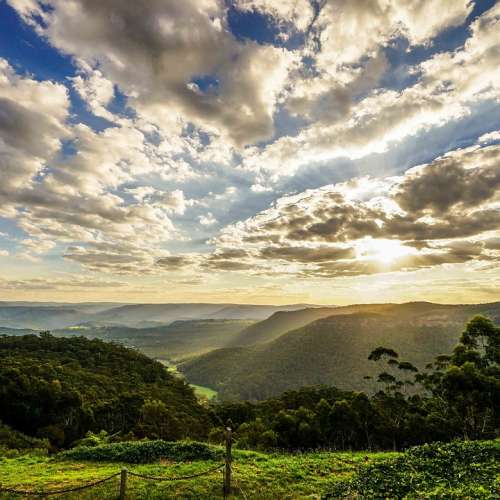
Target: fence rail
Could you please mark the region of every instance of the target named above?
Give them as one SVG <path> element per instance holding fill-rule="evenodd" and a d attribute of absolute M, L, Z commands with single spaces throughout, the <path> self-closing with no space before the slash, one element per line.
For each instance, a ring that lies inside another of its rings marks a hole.
<path fill-rule="evenodd" d="M 74 492 L 91 488 L 107 482 L 119 476 L 120 476 L 120 491 L 119 500 L 126 500 L 127 481 L 129 476 L 131 476 L 147 480 L 158 481 L 175 481 L 188 480 L 210 474 L 219 470 L 223 470 L 223 490 L 224 498 L 231 493 L 232 451 L 232 432 L 229 426 L 226 429 L 226 450 L 224 462 L 205 471 L 189 475 L 169 477 L 151 476 L 134 472 L 122 467 L 120 471 L 102 479 L 86 484 L 65 489 L 42 491 L 23 490 L 4 487 L 0 484 L 0 493 L 8 493 L 29 496 L 45 497 Z"/>
<path fill-rule="evenodd" d="M 107 482 L 116 477 L 121 475 L 121 472 L 118 472 L 103 479 L 82 485 L 66 489 L 43 491 L 21 490 L 11 488 L 7 488 L 0 486 L 0 492 L 16 494 L 28 496 L 50 496 L 78 491 L 94 487 L 103 483 Z"/>
<path fill-rule="evenodd" d="M 219 464 L 219 465 L 208 470 L 198 473 L 190 475 L 183 476 L 169 477 L 164 477 L 152 476 L 136 473 L 132 471 L 127 471 L 128 475 L 148 480 L 161 481 L 170 481 L 187 480 L 210 474 L 211 473 L 216 471 L 221 470 L 225 467 L 225 464 Z"/>

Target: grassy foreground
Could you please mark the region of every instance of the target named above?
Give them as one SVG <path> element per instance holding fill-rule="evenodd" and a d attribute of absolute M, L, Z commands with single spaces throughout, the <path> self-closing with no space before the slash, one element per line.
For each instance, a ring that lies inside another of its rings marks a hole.
<path fill-rule="evenodd" d="M 298 454 L 270 454 L 235 450 L 233 468 L 233 499 L 349 499 L 404 500 L 436 499 L 463 500 L 500 498 L 500 440 L 492 441 L 437 443 L 412 448 L 403 453 L 329 452 L 314 452 Z M 35 492 L 63 489 L 95 481 L 118 472 L 122 467 L 139 474 L 164 477 L 191 475 L 211 469 L 222 462 L 219 457 L 223 449 L 198 443 L 169 443 L 156 442 L 136 442 L 77 448 L 53 458 L 33 454 L 0 459 L 0 480 L 3 486 Z M 222 497 L 222 472 L 218 470 L 207 475 L 188 480 L 160 482 L 129 476 L 127 498 L 132 499 L 216 499 Z M 57 497 L 76 499 L 112 499 L 118 497 L 119 477 L 97 487 Z M 23 498 L 17 495 L 2 493 L 0 499 Z M 160 452 L 172 460 L 157 458 Z M 127 463 L 120 462 L 124 457 L 128 457 Z M 91 457 L 96 460 L 82 460 Z"/>
<path fill-rule="evenodd" d="M 398 455 L 393 453 L 343 453 L 323 452 L 293 455 L 267 454 L 235 450 L 233 467 L 235 491 L 233 497 L 245 499 L 240 487 L 248 499 L 278 499 L 319 498 L 338 480 L 350 477 L 360 464 L 377 462 Z M 33 491 L 65 488 L 100 479 L 119 471 L 121 467 L 143 474 L 157 476 L 167 476 L 188 475 L 203 471 L 217 465 L 217 461 L 210 460 L 176 463 L 162 460 L 149 464 L 127 464 L 115 462 L 97 462 L 68 460 L 28 455 L 15 458 L 0 458 L 0 474 L 2 486 Z M 127 492 L 129 499 L 153 499 L 178 498 L 189 499 L 222 498 L 222 472 L 218 471 L 189 481 L 155 482 L 129 476 Z M 60 496 L 56 498 L 86 499 L 101 498 L 105 499 L 116 498 L 119 486 L 119 477 L 94 488 Z M 21 497 L 4 493 L 0 495 L 1 500 Z"/>

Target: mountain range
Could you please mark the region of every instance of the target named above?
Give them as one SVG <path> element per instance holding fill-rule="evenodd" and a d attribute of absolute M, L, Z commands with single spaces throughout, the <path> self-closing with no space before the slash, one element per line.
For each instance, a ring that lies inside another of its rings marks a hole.
<path fill-rule="evenodd" d="M 89 323 L 97 325 L 109 325 L 135 327 L 143 327 L 165 325 L 178 320 L 217 319 L 232 319 L 263 320 L 275 312 L 302 309 L 308 305 L 301 304 L 278 306 L 274 305 L 183 303 L 151 304 L 84 303 L 76 303 L 0 302 L 0 326 L 11 328 L 26 328 L 42 330 L 47 329 L 58 329 L 85 323 Z"/>
<path fill-rule="evenodd" d="M 372 392 L 377 388 L 374 379 L 379 372 L 387 370 L 387 366 L 367 361 L 370 352 L 378 346 L 384 346 L 397 350 L 402 360 L 408 361 L 422 369 L 438 355 L 450 353 L 457 342 L 467 320 L 477 314 L 483 314 L 492 318 L 496 323 L 500 323 L 500 302 L 488 304 L 470 305 L 444 305 L 421 302 L 401 304 L 369 304 L 334 308 L 308 309 L 286 313 L 276 313 L 266 320 L 252 325 L 233 338 L 231 346 L 215 350 L 185 362 L 179 368 L 190 382 L 208 386 L 218 391 L 221 398 L 230 399 L 262 399 L 278 395 L 284 391 L 308 385 L 328 384 L 347 390 L 365 390 Z"/>
<path fill-rule="evenodd" d="M 306 306 L 302 305 L 272 306 L 225 304 L 150 304 L 82 303 L 78 304 L 38 303 L 4 303 L 0 304 L 0 335 L 23 335 L 49 329 L 56 336 L 97 338 L 120 343 L 137 349 L 154 358 L 176 364 L 189 382 L 215 389 L 221 399 L 262 399 L 278 395 L 284 391 L 308 385 L 328 384 L 347 390 L 376 390 L 375 376 L 388 367 L 366 361 L 371 351 L 379 345 L 395 349 L 403 360 L 409 361 L 421 369 L 438 355 L 451 353 L 466 322 L 476 314 L 484 314 L 500 324 L 500 302 L 486 304 L 448 305 L 419 302 L 399 304 L 363 304 L 337 307 Z"/>

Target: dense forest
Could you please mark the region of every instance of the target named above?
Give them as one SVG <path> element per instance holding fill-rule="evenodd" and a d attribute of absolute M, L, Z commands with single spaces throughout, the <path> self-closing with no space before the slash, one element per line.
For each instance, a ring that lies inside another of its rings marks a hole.
<path fill-rule="evenodd" d="M 369 382 L 378 387 L 372 395 L 325 386 L 305 387 L 264 401 L 222 402 L 211 405 L 200 404 L 185 381 L 170 374 L 163 365 L 131 349 L 111 343 L 79 337 L 58 339 L 46 332 L 39 335 L 0 337 L 0 419 L 3 423 L 0 434 L 0 445 L 24 440 L 34 448 L 41 439 L 49 440 L 52 448 L 68 447 L 86 436 L 105 436 L 107 441 L 148 438 L 174 440 L 190 437 L 220 441 L 224 425 L 231 421 L 238 447 L 263 449 L 305 449 L 325 447 L 339 449 L 402 449 L 414 444 L 455 439 L 487 439 L 497 437 L 500 424 L 500 329 L 489 319 L 479 316 L 468 323 L 452 353 L 438 357 L 422 371 L 403 358 L 390 346 L 378 346 L 364 361 L 364 367 L 374 366 L 378 375 Z"/>
<path fill-rule="evenodd" d="M 84 436 L 87 432 L 104 430 L 110 434 L 171 439 L 204 436 L 209 422 L 206 409 L 199 405 L 191 388 L 184 381 L 169 374 L 163 365 L 131 349 L 111 343 L 79 337 L 69 338 L 56 338 L 46 332 L 36 336 L 0 337 L 0 421 L 29 436 L 49 439 L 53 447 L 67 446 Z"/>
<path fill-rule="evenodd" d="M 216 412 L 221 421 L 232 420 L 240 446 L 265 449 L 276 448 L 295 449 L 326 447 L 345 449 L 401 448 L 434 441 L 448 441 L 456 438 L 467 439 L 485 439 L 497 437 L 500 423 L 500 329 L 489 319 L 478 316 L 469 322 L 452 354 L 440 356 L 422 372 L 408 361 L 400 360 L 397 352 L 390 348 L 381 346 L 373 350 L 366 362 L 379 366 L 380 372 L 376 380 L 380 388 L 371 398 L 362 392 L 342 391 L 332 387 L 311 387 L 285 393 L 280 397 L 260 402 L 233 402 L 218 404 Z M 211 434 L 212 439 L 220 439 L 215 429 Z"/>

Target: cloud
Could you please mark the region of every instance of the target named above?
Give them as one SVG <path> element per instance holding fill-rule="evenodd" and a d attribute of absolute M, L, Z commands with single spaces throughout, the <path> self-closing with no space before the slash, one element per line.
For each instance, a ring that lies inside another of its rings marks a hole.
<path fill-rule="evenodd" d="M 231 3 L 214 0 L 153 0 L 146 2 L 79 0 L 8 0 L 25 22 L 59 51 L 70 56 L 76 72 L 56 83 L 14 69 L 6 60 L 0 60 L 0 217 L 14 221 L 20 234 L 8 257 L 33 260 L 40 269 L 45 259 L 65 258 L 67 265 L 82 267 L 86 273 L 164 278 L 170 274 L 187 286 L 211 280 L 227 292 L 234 275 L 256 290 L 258 280 L 271 280 L 274 297 L 285 283 L 293 297 L 291 277 L 299 279 L 297 287 L 338 278 L 355 280 L 383 274 L 441 272 L 444 268 L 466 273 L 480 269 L 482 275 L 495 275 L 499 257 L 500 187 L 498 131 L 486 132 L 498 126 L 483 124 L 459 138 L 456 131 L 446 132 L 456 120 L 479 119 L 477 109 L 500 102 L 499 3 L 459 29 L 466 42 L 449 50 L 438 35 L 465 22 L 475 5 L 467 0 L 327 0 L 319 3 L 306 0 L 236 0 Z M 330 183 L 363 172 L 368 160 L 374 162 L 369 171 L 402 172 L 411 158 L 394 168 L 393 146 L 440 127 L 450 144 L 468 144 L 481 133 L 476 145 L 441 154 L 429 149 L 422 164 L 396 177 L 359 177 L 347 182 Z M 253 41 L 230 31 L 228 9 L 258 13 L 276 35 L 273 44 Z M 46 285 L 27 280 L 26 288 Z M 483 279 L 484 290 L 490 289 L 492 280 Z M 317 165 L 323 170 L 310 179 Z"/>
<path fill-rule="evenodd" d="M 464 22 L 473 9 L 473 2 L 470 0 L 432 0 L 424 2 L 415 2 L 411 0 L 404 1 L 392 1 L 390 9 L 392 13 L 393 20 L 402 26 L 402 31 L 408 38 L 411 43 L 416 45 L 427 43 L 444 29 L 460 25 Z"/>
<path fill-rule="evenodd" d="M 36 262 L 40 261 L 40 256 L 48 252 L 53 249 L 57 245 L 52 241 L 43 237 L 38 239 L 27 238 L 20 241 L 20 243 L 22 250 L 18 253 L 18 257 L 29 261 Z"/>
<path fill-rule="evenodd" d="M 476 146 L 454 151 L 427 164 L 409 170 L 401 177 L 378 179 L 363 178 L 311 190 L 295 195 L 281 198 L 270 208 L 246 220 L 223 228 L 218 236 L 211 241 L 217 250 L 206 259 L 211 266 L 217 255 L 224 255 L 222 268 L 243 271 L 257 268 L 271 275 L 290 274 L 309 276 L 351 276 L 412 270 L 451 264 L 498 260 L 497 240 L 488 236 L 500 233 L 500 145 Z M 244 248 L 245 254 L 237 253 Z"/>
<path fill-rule="evenodd" d="M 85 268 L 92 271 L 122 275 L 138 275 L 151 274 L 155 266 L 155 261 L 164 256 L 167 252 L 154 248 L 123 241 L 108 241 L 106 242 L 95 242 L 85 246 L 81 245 L 68 247 L 64 255 L 66 259 L 79 263 Z"/>
<path fill-rule="evenodd" d="M 209 226 L 213 225 L 217 223 L 217 221 L 211 212 L 209 212 L 205 215 L 199 216 L 199 223 L 204 226 Z"/>
<path fill-rule="evenodd" d="M 171 271 L 176 271 L 181 270 L 186 267 L 192 265 L 196 261 L 196 257 L 193 257 L 189 255 L 173 255 L 171 256 L 166 256 L 159 259 L 155 262 L 155 265 L 166 270 Z"/>
<path fill-rule="evenodd" d="M 80 97 L 87 103 L 88 109 L 96 115 L 112 121 L 115 119 L 113 114 L 109 111 L 106 108 L 114 96 L 114 87 L 113 83 L 102 75 L 101 71 L 86 67 L 86 69 L 82 69 L 80 74 L 70 79 L 74 88 Z"/>
<path fill-rule="evenodd" d="M 486 249 L 496 250 L 500 250 L 500 237 L 495 237 L 497 238 L 490 238 L 486 240 L 485 239 L 484 245 Z"/>
<path fill-rule="evenodd" d="M 369 88 L 377 81 L 376 63 L 370 70 L 370 64 L 366 62 L 354 67 L 342 67 L 337 71 L 336 67 L 366 55 L 367 60 L 378 57 L 380 41 L 376 30 L 361 30 L 357 24 L 331 23 L 331 29 L 352 30 L 346 38 L 353 54 L 348 51 L 337 54 L 344 47 L 333 34 L 328 38 L 337 49 L 329 51 L 321 44 L 327 59 L 322 65 L 333 69 L 328 73 L 326 69 L 307 77 L 302 84 L 299 78 L 295 91 L 290 92 L 292 110 L 299 111 L 307 117 L 313 113 L 316 105 L 321 110 L 322 98 L 332 102 L 332 111 L 328 112 L 328 105 L 321 121 L 312 121 L 293 136 L 284 136 L 263 148 L 247 148 L 242 162 L 246 168 L 259 172 L 271 182 L 280 177 L 292 175 L 301 165 L 341 158 L 359 159 L 373 153 L 382 153 L 403 139 L 468 115 L 478 102 L 499 99 L 500 66 L 499 43 L 497 34 L 500 15 L 500 4 L 497 4 L 469 25 L 470 35 L 463 47 L 453 52 L 439 52 L 410 70 L 417 82 L 401 90 Z M 367 71 L 375 77 L 367 90 L 356 99 L 357 81 L 371 81 L 362 76 Z M 377 8 L 377 2 L 366 2 L 366 11 L 359 14 L 371 18 L 370 11 Z M 353 9 L 362 2 L 346 2 L 346 9 Z M 464 16 L 470 8 L 470 4 L 455 2 L 465 7 Z M 374 41 L 363 41 L 365 36 L 376 37 Z M 328 3 L 331 10 L 336 5 Z M 373 45 L 372 53 L 366 51 Z M 355 36 L 356 44 L 351 43 Z M 332 77 L 336 83 L 331 85 Z"/>
<path fill-rule="evenodd" d="M 409 0 L 393 0 L 388 2 L 383 0 L 326 0 L 317 21 L 321 48 L 320 65 L 324 66 L 331 65 L 335 66 L 355 62 L 381 45 L 386 45 L 391 38 L 403 35 L 414 45 L 424 44 L 446 28 L 463 23 L 472 9 L 472 3 L 467 0 L 435 0 L 419 3 Z"/>
<path fill-rule="evenodd" d="M 173 213 L 183 214 L 188 204 L 192 204 L 193 203 L 185 199 L 183 191 L 178 189 L 168 192 L 158 190 L 151 186 L 138 186 L 140 187 L 126 189 L 127 192 L 132 194 L 136 200 L 142 203 L 146 203 L 151 206 L 155 205 Z"/>
<path fill-rule="evenodd" d="M 33 178 L 43 170 L 46 161 L 52 158 L 57 152 L 61 144 L 61 140 L 69 134 L 64 122 L 68 114 L 69 102 L 66 88 L 62 85 L 46 82 L 39 82 L 32 79 L 19 77 L 5 59 L 0 59 L 0 198 L 17 189 L 31 185 Z M 3 206 L 0 211 L 7 211 Z"/>
<path fill-rule="evenodd" d="M 13 280 L 0 277 L 0 290 L 18 290 L 22 291 L 51 290 L 66 290 L 81 289 L 112 288 L 123 287 L 127 284 L 117 281 L 107 281 L 96 279 L 87 279 L 78 277 L 72 278 L 54 278 L 50 279 L 41 278 L 37 278 L 22 280 Z"/>
<path fill-rule="evenodd" d="M 293 26 L 299 31 L 304 31 L 309 26 L 313 19 L 314 15 L 314 10 L 309 0 L 281 0 L 277 2 L 270 0 L 235 0 L 235 6 L 242 11 L 256 11 L 275 18 L 279 23 L 283 23 L 288 27 Z"/>
<path fill-rule="evenodd" d="M 167 191 L 156 189 L 151 193 L 145 193 L 146 186 L 139 187 L 135 202 L 128 201 L 121 191 L 123 184 L 137 182 L 138 177 L 154 173 L 158 175 L 169 171 L 170 166 L 161 152 L 153 150 L 144 133 L 133 122 L 123 121 L 116 126 L 97 132 L 82 124 L 68 125 L 68 94 L 64 85 L 41 82 L 17 75 L 5 61 L 0 60 L 0 215 L 15 219 L 17 224 L 29 237 L 23 241 L 20 257 L 35 260 L 55 246 L 54 240 L 67 243 L 75 242 L 89 244 L 125 240 L 144 247 L 144 252 L 177 233 L 169 216 L 183 214 L 189 202 L 185 199 L 183 191 L 178 189 Z M 72 142 L 77 151 L 73 154 L 62 154 L 62 141 Z M 84 261 L 83 256 L 75 254 L 75 258 Z"/>
<path fill-rule="evenodd" d="M 494 131 L 484 134 L 478 138 L 478 142 L 481 143 L 487 143 L 500 140 L 500 130 L 496 130 L 498 131 Z"/>
<path fill-rule="evenodd" d="M 56 47 L 82 61 L 85 68 L 91 68 L 89 78 L 76 77 L 73 82 L 80 94 L 89 100 L 91 108 L 102 114 L 102 105 L 108 103 L 110 92 L 108 85 L 103 89 L 103 78 L 115 82 L 127 96 L 137 112 L 170 133 L 179 133 L 186 122 L 192 122 L 214 133 L 222 134 L 240 145 L 269 137 L 273 130 L 273 110 L 294 56 L 286 50 L 250 42 L 241 44 L 229 32 L 226 25 L 226 13 L 221 1 L 213 0 L 151 0 L 144 4 L 126 3 L 119 0 L 100 2 L 93 0 L 48 0 L 44 9 L 41 2 L 11 2 L 21 15 Z M 214 81 L 213 85 L 203 86 L 200 81 L 208 77 Z"/>
<path fill-rule="evenodd" d="M 438 214 L 449 211 L 451 207 L 464 208 L 477 206 L 498 194 L 500 187 L 500 149 L 495 146 L 480 148 L 475 147 L 456 153 L 450 154 L 436 160 L 430 165 L 414 168 L 406 172 L 405 179 L 399 186 L 399 191 L 396 195 L 396 199 L 401 207 L 408 212 L 418 212 L 427 211 L 432 214 Z"/>

